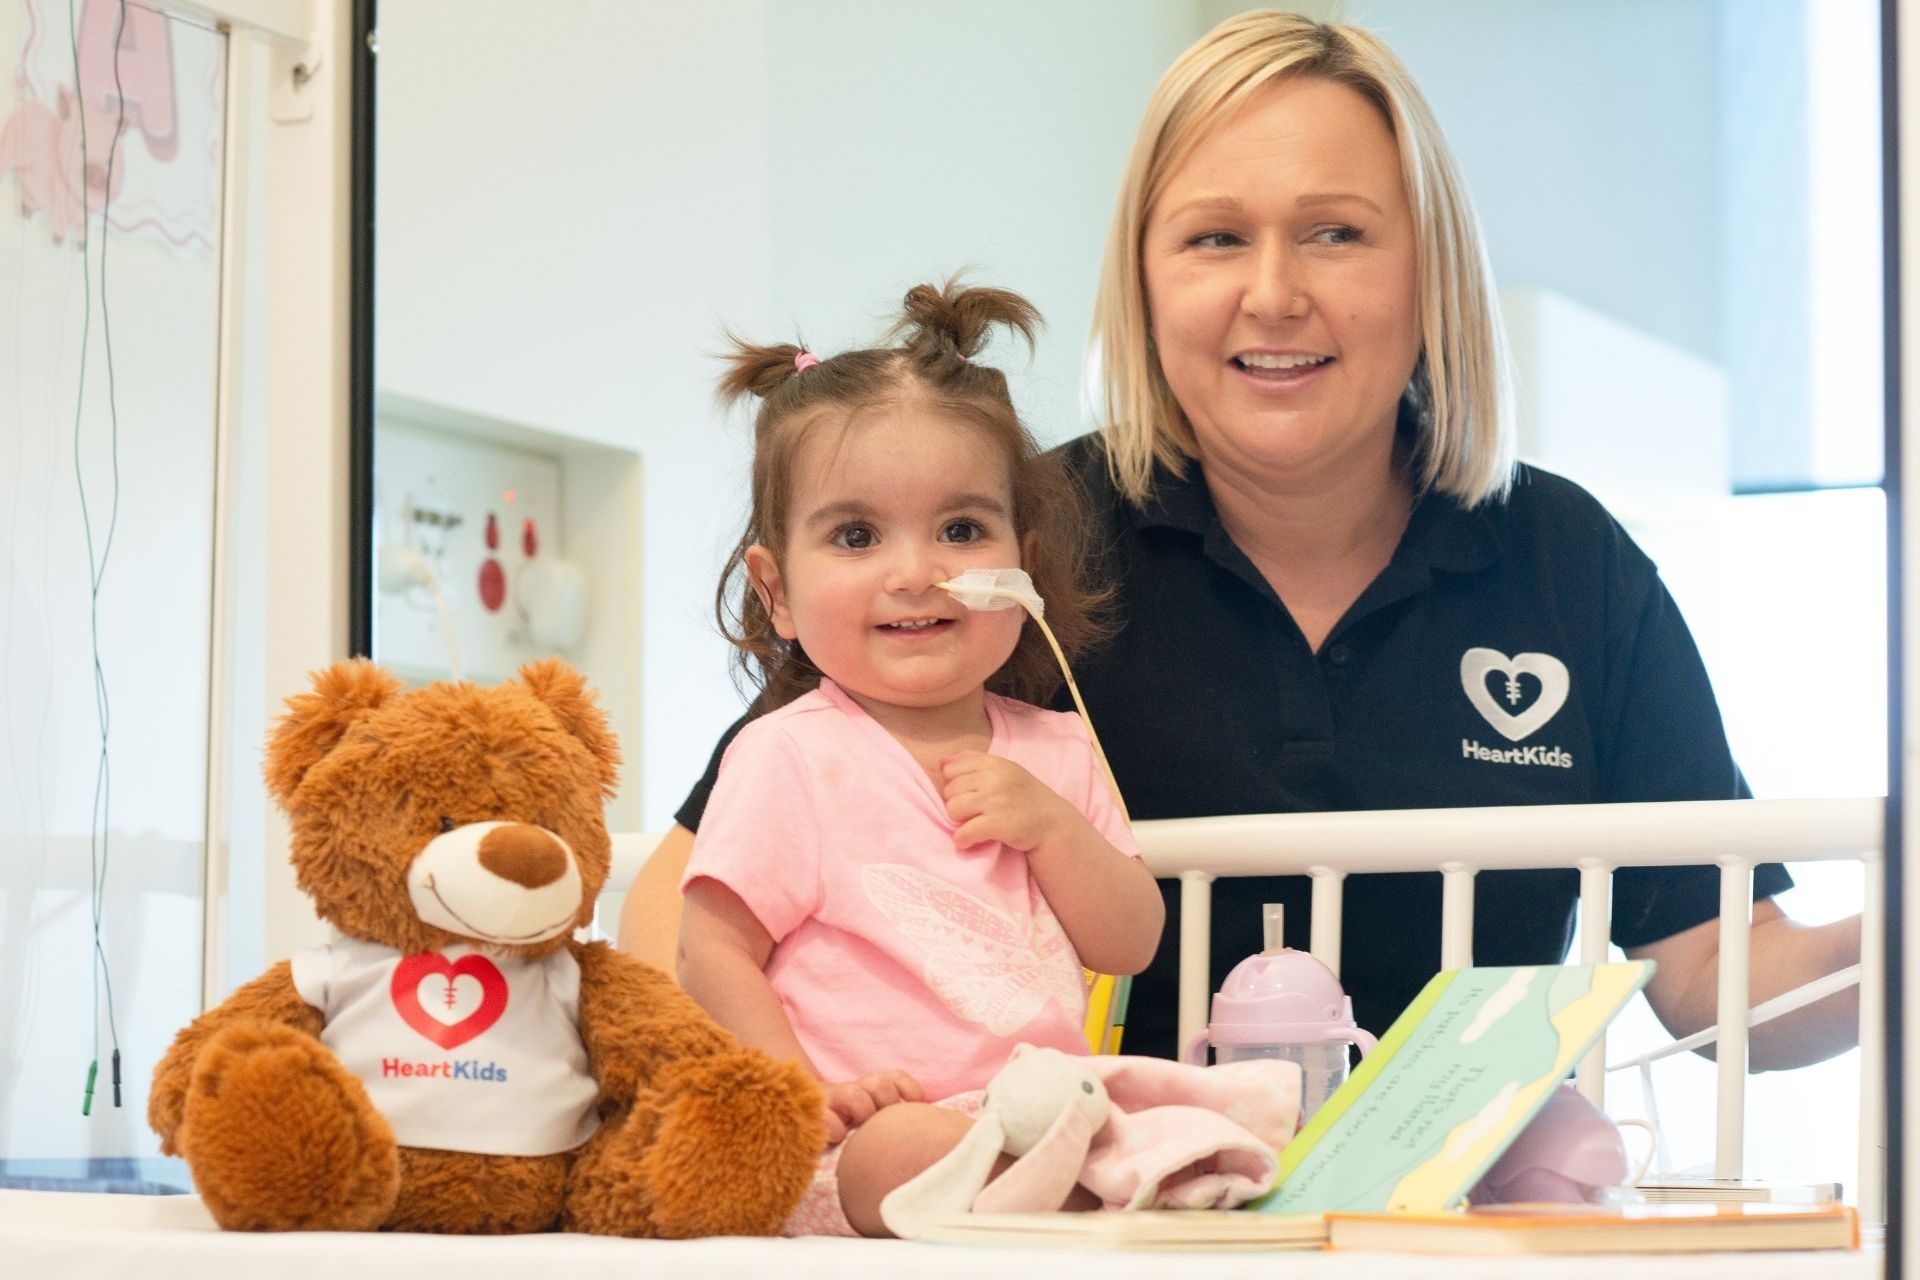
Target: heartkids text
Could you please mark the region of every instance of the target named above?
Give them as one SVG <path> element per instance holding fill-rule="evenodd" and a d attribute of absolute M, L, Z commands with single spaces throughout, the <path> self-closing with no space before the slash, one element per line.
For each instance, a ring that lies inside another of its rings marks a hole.
<path fill-rule="evenodd" d="M 503 1083 L 508 1079 L 507 1069 L 494 1062 L 482 1062 L 476 1059 L 455 1061 L 413 1062 L 391 1057 L 381 1059 L 381 1076 L 386 1077 L 435 1078 Z"/>
<path fill-rule="evenodd" d="M 1488 748 L 1473 740 L 1462 738 L 1462 757 L 1489 762 L 1571 768 L 1574 764 L 1574 757 L 1559 747 L 1532 746 L 1520 748 L 1500 749 Z"/>

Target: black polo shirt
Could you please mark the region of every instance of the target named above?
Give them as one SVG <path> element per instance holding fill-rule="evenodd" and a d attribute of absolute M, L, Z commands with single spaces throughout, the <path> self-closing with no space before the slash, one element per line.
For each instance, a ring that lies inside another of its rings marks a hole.
<path fill-rule="evenodd" d="M 1507 499 L 1469 511 L 1443 494 L 1419 498 L 1392 560 L 1314 652 L 1277 595 L 1223 529 L 1202 476 L 1159 472 L 1150 506 L 1136 509 L 1111 488 L 1098 437 L 1084 437 L 1061 449 L 1091 499 L 1120 627 L 1114 639 L 1076 662 L 1075 675 L 1134 819 L 1227 814 L 1746 797 L 1698 651 L 1651 562 L 1593 498 L 1568 480 L 1523 466 Z M 1361 1025 L 1381 1033 L 1439 966 L 1441 881 L 1437 872 L 1349 877 L 1344 894 L 1342 977 Z M 1555 963 L 1570 945 L 1577 871 L 1484 872 L 1476 878 L 1475 964 Z M 1616 875 L 1612 937 L 1623 947 L 1653 942 L 1718 915 L 1718 871 L 1704 868 L 1627 868 Z M 1215 882 L 1211 986 L 1261 945 L 1261 903 L 1285 903 L 1288 944 L 1304 948 L 1310 931 L 1310 887 L 1304 877 L 1251 877 Z M 1172 1056 L 1176 1017 L 1177 885 L 1164 881 L 1169 924 L 1153 964 L 1136 979 L 1126 1034 L 1127 1051 Z M 1777 893 L 1791 883 L 1779 867 L 1757 872 L 1756 894 Z M 676 817 L 695 827 L 714 766 Z"/>

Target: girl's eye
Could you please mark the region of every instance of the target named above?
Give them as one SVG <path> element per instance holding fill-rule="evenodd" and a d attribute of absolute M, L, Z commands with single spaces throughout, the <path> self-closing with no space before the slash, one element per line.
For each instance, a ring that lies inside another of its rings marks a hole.
<path fill-rule="evenodd" d="M 853 550 L 871 549 L 877 542 L 877 534 L 870 526 L 859 523 L 852 523 L 835 528 L 828 540 L 834 545 Z"/>
<path fill-rule="evenodd" d="M 949 543 L 962 544 L 978 541 L 985 536 L 985 531 L 979 523 L 970 519 L 959 519 L 950 522 L 942 529 L 941 541 Z"/>
<path fill-rule="evenodd" d="M 1214 249 L 1235 247 L 1244 243 L 1243 239 L 1236 233 L 1221 231 L 1214 231 L 1190 238 L 1187 242 L 1189 247 Z"/>
<path fill-rule="evenodd" d="M 442 815 L 439 820 L 439 829 L 441 833 L 447 833 L 452 832 L 455 828 L 454 820 L 450 816 Z"/>

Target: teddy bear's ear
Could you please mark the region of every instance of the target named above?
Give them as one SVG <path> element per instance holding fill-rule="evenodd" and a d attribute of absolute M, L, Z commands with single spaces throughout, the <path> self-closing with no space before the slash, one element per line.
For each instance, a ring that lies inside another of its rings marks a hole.
<path fill-rule="evenodd" d="M 610 800 L 616 791 L 620 753 L 618 741 L 609 726 L 606 715 L 589 690 L 583 677 L 567 663 L 557 658 L 548 658 L 522 665 L 518 677 L 538 699 L 547 705 L 565 729 L 585 745 L 596 762 L 603 792 Z"/>
<path fill-rule="evenodd" d="M 313 673 L 314 690 L 287 698 L 287 711 L 279 721 L 266 749 L 264 769 L 268 790 L 277 802 L 285 804 L 311 767 L 330 753 L 354 722 L 398 695 L 405 688 L 402 682 L 366 659 L 351 659 Z"/>

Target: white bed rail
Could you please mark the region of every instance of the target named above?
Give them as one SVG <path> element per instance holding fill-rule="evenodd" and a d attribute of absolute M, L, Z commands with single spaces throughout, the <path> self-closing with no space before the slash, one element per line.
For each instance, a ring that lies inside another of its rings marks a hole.
<path fill-rule="evenodd" d="M 1154 874 L 1180 880 L 1179 1043 L 1187 1043 L 1203 1028 L 1210 995 L 1209 967 L 1211 884 L 1220 877 L 1300 874 L 1312 878 L 1311 952 L 1339 972 L 1344 881 L 1350 874 L 1439 870 L 1444 876 L 1440 968 L 1470 966 L 1475 875 L 1482 870 L 1572 868 L 1581 871 L 1580 963 L 1604 962 L 1609 941 L 1612 872 L 1627 865 L 1717 865 L 1721 875 L 1721 936 L 1717 1030 L 1716 1176 L 1739 1177 L 1743 1165 L 1750 909 L 1753 867 L 1767 862 L 1856 861 L 1865 864 L 1860 1001 L 1861 1089 L 1858 1202 L 1864 1216 L 1882 1218 L 1884 1134 L 1883 901 L 1880 867 L 1886 802 L 1873 797 L 1481 808 L 1235 816 L 1137 822 L 1133 829 Z M 618 835 L 610 890 L 624 889 L 657 842 L 656 835 Z M 1582 1090 L 1599 1102 L 1604 1080 L 1604 1042 L 1584 1059 L 1578 1072 Z"/>

